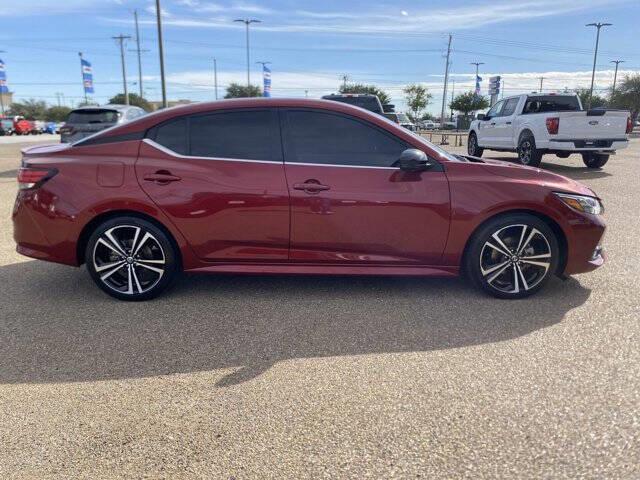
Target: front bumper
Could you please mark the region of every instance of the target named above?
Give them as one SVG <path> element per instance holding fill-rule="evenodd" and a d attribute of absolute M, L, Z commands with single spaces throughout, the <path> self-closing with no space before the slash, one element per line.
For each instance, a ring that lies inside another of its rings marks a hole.
<path fill-rule="evenodd" d="M 567 259 L 564 271 L 564 275 L 570 275 L 592 271 L 602 266 L 606 260 L 606 254 L 602 244 L 604 234 L 606 229 L 606 225 L 600 216 L 583 214 L 578 218 L 572 220 L 570 230 L 567 234 Z"/>

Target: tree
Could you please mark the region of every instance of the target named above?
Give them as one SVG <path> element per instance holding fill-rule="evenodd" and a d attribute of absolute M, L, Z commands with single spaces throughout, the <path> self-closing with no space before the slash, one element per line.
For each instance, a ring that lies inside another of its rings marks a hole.
<path fill-rule="evenodd" d="M 414 121 L 420 118 L 420 114 L 427 106 L 432 97 L 432 96 L 424 86 L 417 84 L 412 84 L 404 88 L 404 92 L 406 97 L 406 103 L 412 113 L 412 117 Z"/>
<path fill-rule="evenodd" d="M 237 98 L 258 97 L 262 97 L 262 92 L 259 86 L 251 85 L 247 86 L 232 82 L 227 88 L 226 92 L 225 99 Z"/>
<path fill-rule="evenodd" d="M 137 94 L 133 93 L 128 93 L 129 101 L 129 105 L 136 106 L 141 108 L 148 112 L 152 110 L 151 106 L 147 100 Z M 124 94 L 118 94 L 108 100 L 110 104 L 124 104 L 126 103 Z"/>
<path fill-rule="evenodd" d="M 594 93 L 591 98 L 591 108 L 598 108 L 607 106 L 607 99 L 601 96 Z M 586 88 L 577 89 L 576 92 L 580 99 L 583 108 L 586 108 L 589 103 L 589 94 L 590 90 Z"/>
<path fill-rule="evenodd" d="M 9 116 L 22 116 L 29 120 L 41 120 L 46 117 L 47 107 L 46 102 L 33 99 L 30 99 L 23 102 L 13 102 L 7 112 Z"/>
<path fill-rule="evenodd" d="M 339 92 L 343 94 L 347 93 L 358 94 L 372 94 L 377 96 L 382 104 L 388 104 L 391 102 L 391 98 L 386 92 L 379 88 L 374 85 L 357 83 L 353 83 L 340 86 Z"/>
<path fill-rule="evenodd" d="M 71 109 L 65 106 L 53 106 L 49 107 L 46 113 L 46 120 L 56 122 L 61 122 L 66 120 Z"/>
<path fill-rule="evenodd" d="M 616 88 L 616 90 L 611 100 L 612 105 L 618 108 L 627 109 L 631 111 L 632 119 L 635 121 L 640 112 L 640 74 L 626 75 L 625 77 Z"/>
<path fill-rule="evenodd" d="M 455 97 L 453 101 L 449 105 L 450 109 L 463 113 L 464 116 L 468 116 L 469 113 L 487 108 L 490 104 L 486 97 L 477 95 L 473 92 L 466 92 Z"/>

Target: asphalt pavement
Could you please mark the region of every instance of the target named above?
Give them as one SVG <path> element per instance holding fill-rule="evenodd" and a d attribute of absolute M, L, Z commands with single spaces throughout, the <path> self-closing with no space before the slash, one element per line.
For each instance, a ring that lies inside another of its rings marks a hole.
<path fill-rule="evenodd" d="M 503 302 L 483 295 L 460 280 L 370 277 L 189 276 L 156 301 L 136 304 L 116 302 L 94 286 L 85 270 L 25 259 L 15 253 L 10 215 L 15 195 L 20 143 L 0 145 L 0 478 L 386 478 L 640 478 L 640 257 L 638 253 L 640 186 L 640 139 L 598 171 L 587 170 L 578 155 L 565 160 L 545 155 L 543 167 L 591 186 L 605 201 L 607 264 L 598 271 L 553 282 L 534 298 Z M 487 153 L 486 157 L 511 158 L 515 155 Z"/>

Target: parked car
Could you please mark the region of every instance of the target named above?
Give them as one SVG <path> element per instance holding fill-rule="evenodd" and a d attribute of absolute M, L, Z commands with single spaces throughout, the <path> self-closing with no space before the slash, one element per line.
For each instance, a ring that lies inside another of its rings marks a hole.
<path fill-rule="evenodd" d="M 385 110 L 377 95 L 369 94 L 332 94 L 323 96 L 322 99 L 335 101 L 360 107 L 380 115 L 385 115 Z M 395 108 L 393 105 L 388 105 L 387 110 Z"/>
<path fill-rule="evenodd" d="M 14 132 L 13 127 L 13 120 L 8 118 L 2 118 L 4 119 L 0 119 L 0 134 L 1 136 L 8 135 L 13 135 Z"/>
<path fill-rule="evenodd" d="M 394 122 L 411 131 L 416 131 L 417 129 L 415 125 L 411 121 L 406 114 L 402 113 L 397 113 L 384 113 L 384 117 Z"/>
<path fill-rule="evenodd" d="M 35 125 L 33 121 L 26 120 L 24 117 L 16 116 L 13 121 L 13 133 L 17 135 L 23 135 L 36 134 L 37 132 Z"/>
<path fill-rule="evenodd" d="M 419 126 L 420 128 L 426 130 L 435 130 L 437 127 L 436 123 L 432 121 L 427 120 L 419 122 Z"/>
<path fill-rule="evenodd" d="M 73 143 L 107 128 L 136 119 L 146 114 L 143 109 L 135 106 L 117 105 L 106 105 L 101 107 L 91 106 L 80 107 L 71 111 L 68 116 L 64 126 L 60 129 L 61 139 L 61 143 Z"/>
<path fill-rule="evenodd" d="M 57 129 L 57 124 L 54 122 L 47 122 L 44 127 L 43 133 L 50 134 L 55 134 Z"/>
<path fill-rule="evenodd" d="M 468 140 L 468 154 L 480 157 L 485 149 L 517 152 L 520 163 L 530 166 L 539 166 L 543 155 L 547 153 L 555 154 L 560 158 L 566 158 L 573 153 L 580 153 L 586 166 L 590 168 L 600 168 L 606 164 L 610 155 L 618 149 L 627 147 L 629 134 L 633 128 L 629 111 L 602 109 L 583 110 L 579 97 L 575 95 L 524 94 L 505 98 L 494 105 L 485 115 L 479 114 L 471 125 Z"/>
<path fill-rule="evenodd" d="M 180 271 L 203 273 L 234 273 L 455 276 L 462 272 L 478 286 L 498 298 L 520 298 L 538 291 L 553 274 L 568 275 L 594 270 L 605 262 L 601 242 L 605 227 L 600 199 L 586 186 L 556 174 L 509 163 L 450 154 L 425 139 L 373 113 L 341 103 L 318 100 L 272 99 L 239 99 L 196 104 L 159 111 L 72 144 L 37 146 L 23 150 L 22 166 L 18 173 L 19 189 L 12 216 L 17 251 L 23 255 L 69 265 L 85 264 L 94 282 L 107 293 L 123 301 L 151 299 L 170 285 Z"/>

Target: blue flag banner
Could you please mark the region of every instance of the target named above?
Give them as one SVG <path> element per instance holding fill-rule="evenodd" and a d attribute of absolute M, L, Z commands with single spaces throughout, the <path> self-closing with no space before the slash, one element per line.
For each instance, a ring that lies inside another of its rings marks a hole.
<path fill-rule="evenodd" d="M 481 92 L 480 84 L 482 80 L 483 79 L 479 76 L 476 76 L 476 83 L 475 90 L 475 94 L 479 96 Z"/>
<path fill-rule="evenodd" d="M 81 57 L 81 63 L 83 82 L 84 90 L 85 94 L 94 94 L 93 78 L 92 69 L 91 63 Z"/>
<path fill-rule="evenodd" d="M 6 77 L 5 67 L 5 63 L 0 59 L 0 93 L 9 93 Z"/>
<path fill-rule="evenodd" d="M 263 97 L 271 97 L 271 70 L 265 65 L 263 65 Z"/>

